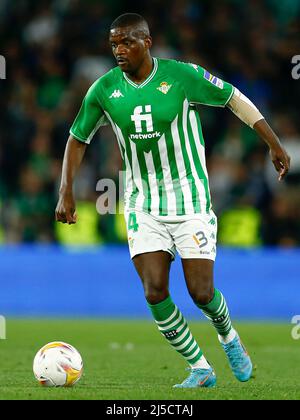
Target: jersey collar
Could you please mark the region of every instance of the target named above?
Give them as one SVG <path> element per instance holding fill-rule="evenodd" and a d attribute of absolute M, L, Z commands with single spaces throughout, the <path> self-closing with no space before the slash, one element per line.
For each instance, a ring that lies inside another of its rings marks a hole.
<path fill-rule="evenodd" d="M 148 77 L 143 83 L 139 84 L 134 83 L 133 81 L 128 78 L 125 72 L 123 74 L 124 77 L 127 82 L 134 87 L 138 89 L 140 89 L 142 88 L 150 82 L 154 77 L 157 71 L 158 67 L 158 62 L 157 58 L 153 57 L 153 61 L 154 65 L 152 71 Z"/>

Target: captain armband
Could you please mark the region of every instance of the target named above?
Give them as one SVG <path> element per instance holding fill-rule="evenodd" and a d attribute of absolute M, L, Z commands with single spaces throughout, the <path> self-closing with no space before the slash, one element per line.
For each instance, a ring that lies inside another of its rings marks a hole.
<path fill-rule="evenodd" d="M 263 116 L 252 102 L 243 94 L 236 88 L 234 88 L 234 92 L 232 96 L 227 105 L 232 112 L 240 119 L 246 124 L 252 128 L 253 128 L 254 124 L 260 120 L 265 118 Z"/>

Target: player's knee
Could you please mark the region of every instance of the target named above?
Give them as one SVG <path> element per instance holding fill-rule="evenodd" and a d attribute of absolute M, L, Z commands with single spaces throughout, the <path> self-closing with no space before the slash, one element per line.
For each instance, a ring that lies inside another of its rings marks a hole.
<path fill-rule="evenodd" d="M 195 303 L 202 306 L 205 305 L 209 304 L 213 298 L 213 293 L 199 293 L 194 296 L 193 299 Z"/>
<path fill-rule="evenodd" d="M 148 287 L 146 288 L 145 289 L 145 295 L 147 302 L 153 305 L 161 302 L 167 298 L 169 294 L 168 289 L 164 288 Z"/>
<path fill-rule="evenodd" d="M 202 287 L 198 285 L 199 286 L 191 290 L 189 290 L 190 295 L 195 303 L 195 304 L 202 305 L 206 305 L 211 302 L 213 298 L 214 292 L 213 286 L 211 285 L 202 286 Z"/>

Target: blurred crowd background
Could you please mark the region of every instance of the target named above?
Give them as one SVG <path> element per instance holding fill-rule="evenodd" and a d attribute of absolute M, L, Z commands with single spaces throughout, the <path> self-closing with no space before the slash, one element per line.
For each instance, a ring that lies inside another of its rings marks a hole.
<path fill-rule="evenodd" d="M 292 57 L 300 53 L 300 0 L 207 1 L 181 0 L 148 1 L 144 2 L 117 0 L 58 0 L 46 1 L 20 0 L 16 1 L 0 0 L 0 54 L 5 56 L 7 64 L 7 80 L 0 80 L 0 243 L 49 242 L 92 244 L 106 242 L 124 242 L 126 238 L 122 215 L 99 216 L 96 211 L 96 201 L 100 194 L 96 190 L 97 181 L 102 178 L 118 179 L 121 162 L 117 144 L 111 129 L 107 126 L 98 132 L 88 150 L 76 183 L 79 223 L 71 227 L 54 223 L 54 215 L 64 150 L 70 127 L 88 87 L 98 78 L 115 65 L 108 43 L 109 25 L 119 14 L 127 12 L 138 12 L 148 20 L 153 38 L 152 56 L 178 59 L 199 64 L 237 87 L 253 101 L 279 136 L 292 158 L 291 171 L 285 182 L 279 183 L 265 144 L 256 136 L 255 132 L 243 124 L 227 109 L 200 107 L 214 209 L 219 218 L 219 243 L 234 246 L 251 246 L 270 245 L 291 247 L 300 246 L 300 121 L 299 117 L 300 81 L 292 78 Z"/>

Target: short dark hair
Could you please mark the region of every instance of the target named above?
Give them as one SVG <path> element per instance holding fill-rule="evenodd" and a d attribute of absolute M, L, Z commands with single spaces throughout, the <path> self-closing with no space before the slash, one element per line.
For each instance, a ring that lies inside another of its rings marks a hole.
<path fill-rule="evenodd" d="M 121 27 L 126 27 L 130 26 L 137 27 L 138 29 L 143 31 L 146 35 L 150 35 L 149 27 L 147 21 L 140 15 L 136 13 L 125 13 L 116 18 L 113 22 L 110 27 L 110 30 Z"/>

